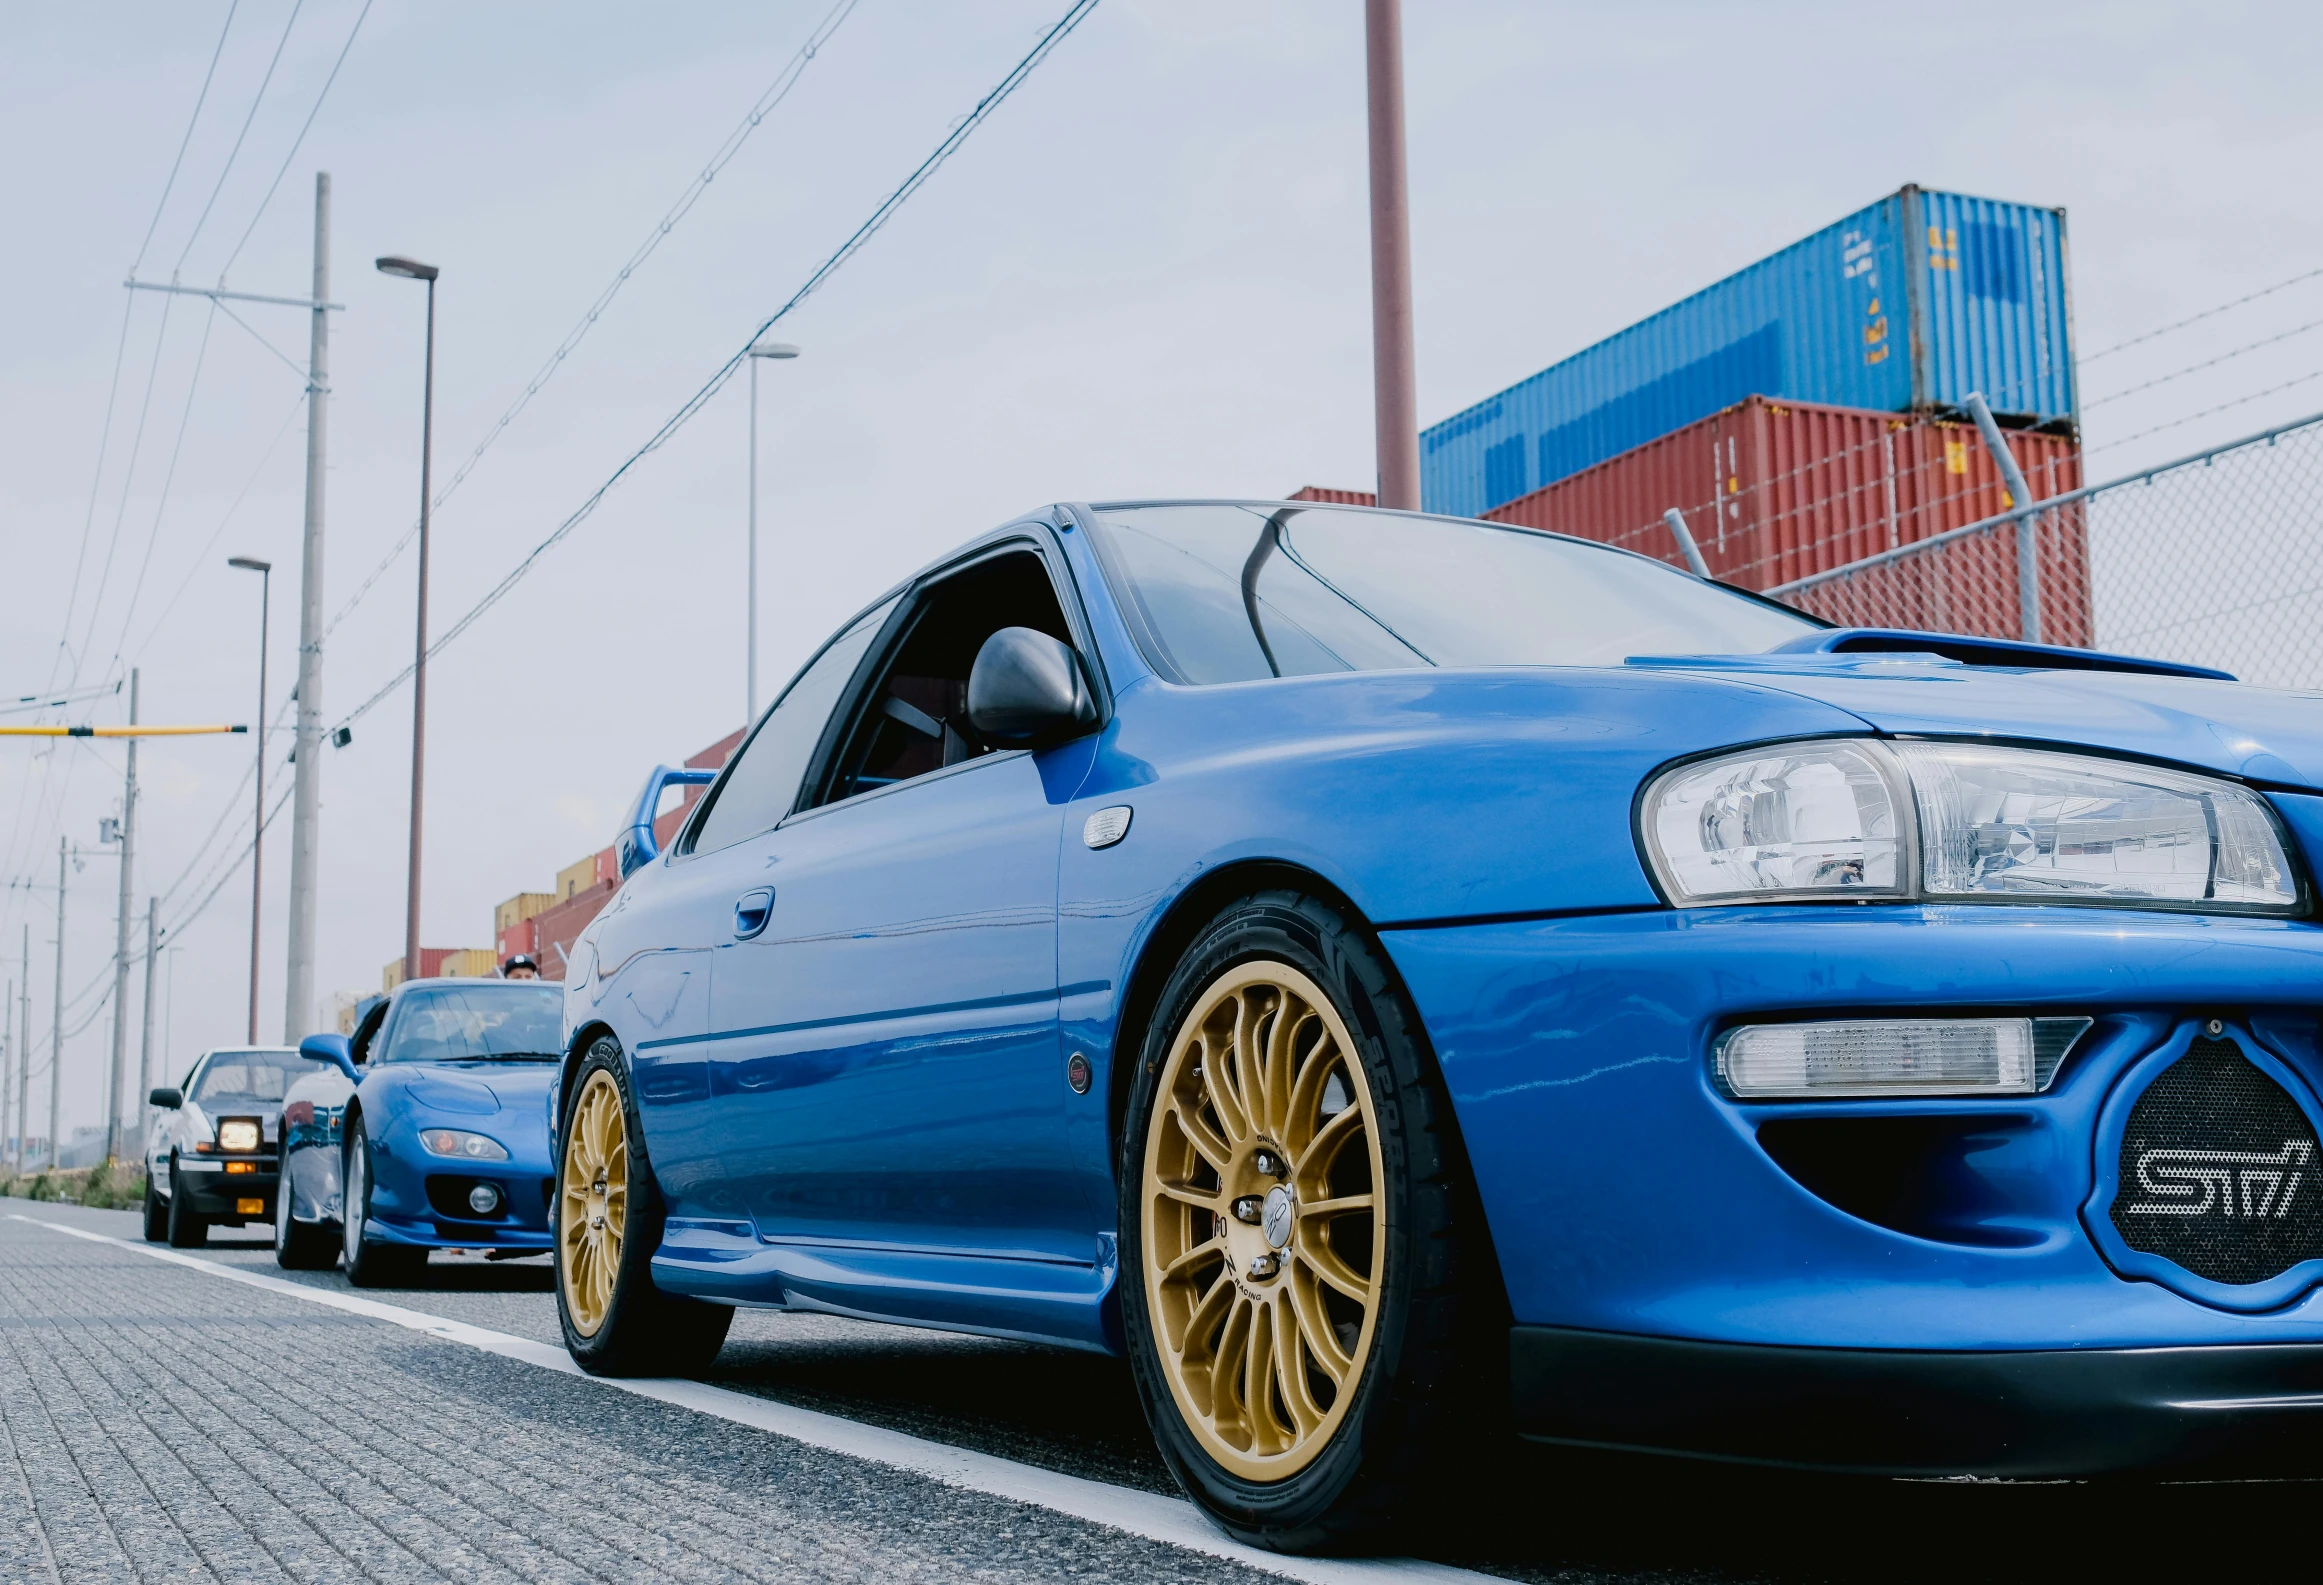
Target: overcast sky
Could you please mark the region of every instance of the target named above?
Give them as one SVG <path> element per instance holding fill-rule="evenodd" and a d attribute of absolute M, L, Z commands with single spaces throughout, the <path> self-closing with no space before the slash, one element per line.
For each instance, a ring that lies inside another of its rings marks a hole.
<path fill-rule="evenodd" d="M 241 0 L 167 202 L 155 213 L 227 16 L 224 0 L 0 8 L 0 304 L 0 701 L 141 670 L 147 721 L 250 720 L 256 711 L 257 585 L 228 554 L 275 562 L 269 697 L 279 707 L 294 671 L 304 412 L 304 352 L 304 315 L 125 294 L 124 275 L 216 283 L 251 292 L 303 294 L 309 281 L 314 171 L 335 181 L 327 608 L 339 612 L 416 512 L 422 289 L 371 270 L 387 251 L 439 264 L 437 479 L 449 479 L 834 5 L 375 4 L 278 192 L 259 208 L 363 1 L 301 1 Z M 917 564 L 1019 510 L 1056 500 L 1371 484 L 1361 18 L 1355 1 L 1107 0 L 896 219 L 778 332 L 806 354 L 763 375 L 763 693 L 837 622 Z M 2314 104 L 2323 11 L 2294 5 L 1598 6 L 1411 0 L 1406 21 L 1421 419 L 1435 421 L 1908 182 L 2068 208 L 2077 332 L 2085 354 L 2323 264 L 2323 119 Z M 649 765 L 679 759 L 742 723 L 746 394 L 722 393 L 431 668 L 425 941 L 488 945 L 492 905 L 602 845 Z M 437 630 L 473 604 L 698 387 L 1056 19 L 1066 0 L 864 0 L 437 517 L 432 602 Z M 401 942 L 411 698 L 397 691 L 326 761 L 320 991 L 373 989 Z M 115 745 L 0 746 L 0 981 L 15 979 L 29 924 L 35 1044 L 47 1050 L 58 836 L 92 845 L 121 788 Z M 2240 399 L 2323 369 L 2314 338 L 2298 336 L 2090 413 L 2093 478 L 2323 406 L 2323 381 Z M 233 852 L 249 738 L 194 738 L 148 746 L 137 893 L 183 919 Z M 177 933 L 164 1070 L 242 1032 L 250 914 L 246 867 Z M 406 553 L 330 635 L 324 701 L 334 722 L 409 660 L 415 567 Z M 2085 400 L 2323 318 L 2323 283 L 2305 283 L 2089 369 Z M 88 1014 L 112 944 L 115 859 L 72 875 L 65 952 L 68 1033 Z M 267 848 L 261 1035 L 280 1035 L 287 816 Z M 66 1043 L 67 1124 L 97 1120 L 107 1013 Z M 71 717 L 119 721 L 125 699 Z"/>

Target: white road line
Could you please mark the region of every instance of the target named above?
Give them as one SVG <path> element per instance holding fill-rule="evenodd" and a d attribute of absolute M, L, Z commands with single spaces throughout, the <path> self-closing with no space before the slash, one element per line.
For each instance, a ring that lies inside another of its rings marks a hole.
<path fill-rule="evenodd" d="M 1312 1585 L 1400 1585 L 1404 1582 L 1491 1582 L 1492 1576 L 1414 1559 L 1297 1559 L 1245 1546 L 1220 1534 L 1191 1503 L 1084 1479 L 691 1380 L 593 1377 L 581 1371 L 563 1348 L 347 1293 L 316 1288 L 72 1226 L 11 1212 L 11 1219 L 88 1241 L 100 1243 L 299 1300 L 370 1318 L 589 1382 L 788 1438 L 817 1448 L 925 1476 L 953 1487 L 1011 1500 Z"/>

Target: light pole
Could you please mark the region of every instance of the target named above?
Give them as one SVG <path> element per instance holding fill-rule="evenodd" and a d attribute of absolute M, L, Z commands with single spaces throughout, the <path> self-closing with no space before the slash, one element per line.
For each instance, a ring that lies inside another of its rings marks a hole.
<path fill-rule="evenodd" d="M 1415 386 L 1400 0 L 1365 0 L 1376 445 L 1379 507 L 1416 510 L 1421 506 Z"/>
<path fill-rule="evenodd" d="M 783 342 L 759 342 L 750 347 L 749 523 L 748 532 L 747 673 L 748 726 L 757 717 L 758 564 L 758 362 L 768 359 L 787 360 L 800 356 L 799 347 Z"/>
<path fill-rule="evenodd" d="M 379 272 L 426 283 L 427 293 L 423 391 L 423 419 L 418 542 L 418 586 L 414 680 L 414 711 L 407 889 L 407 913 L 403 975 L 406 981 L 420 977 L 419 927 L 423 810 L 429 544 L 429 515 L 431 490 L 434 294 L 439 268 L 396 255 L 376 259 Z"/>
<path fill-rule="evenodd" d="M 240 556 L 229 558 L 229 566 L 261 574 L 261 626 L 259 652 L 259 697 L 254 729 L 256 743 L 255 806 L 251 940 L 247 1041 L 254 1046 L 258 1039 L 262 863 L 265 810 L 265 781 L 267 634 L 269 616 L 271 563 L 253 558 Z"/>

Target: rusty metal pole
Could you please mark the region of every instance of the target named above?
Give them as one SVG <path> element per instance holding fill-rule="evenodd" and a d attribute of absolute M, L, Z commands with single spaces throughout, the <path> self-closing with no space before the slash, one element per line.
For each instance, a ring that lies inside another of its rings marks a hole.
<path fill-rule="evenodd" d="M 1365 0 L 1373 334 L 1378 505 L 1390 508 L 1419 509 L 1420 490 L 1409 230 L 1408 186 L 1405 147 L 1400 0 Z"/>

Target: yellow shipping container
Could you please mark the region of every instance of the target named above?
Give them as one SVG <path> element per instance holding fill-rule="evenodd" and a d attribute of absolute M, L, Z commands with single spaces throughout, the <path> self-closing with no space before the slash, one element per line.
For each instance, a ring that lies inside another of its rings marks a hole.
<path fill-rule="evenodd" d="M 495 907 L 494 937 L 552 907 L 559 899 L 558 893 L 534 892 L 521 892 Z"/>
<path fill-rule="evenodd" d="M 559 871 L 557 878 L 557 889 L 554 900 L 561 902 L 589 889 L 596 884 L 595 874 L 596 856 L 593 854 Z"/>
<path fill-rule="evenodd" d="M 498 971 L 498 961 L 495 951 L 489 948 L 469 948 L 449 953 L 439 973 L 452 977 L 494 977 Z"/>

